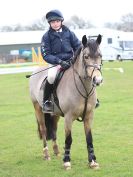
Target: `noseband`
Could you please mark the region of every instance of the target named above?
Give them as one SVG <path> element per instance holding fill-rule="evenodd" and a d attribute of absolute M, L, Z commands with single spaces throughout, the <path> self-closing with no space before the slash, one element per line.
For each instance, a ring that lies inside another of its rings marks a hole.
<path fill-rule="evenodd" d="M 83 62 L 85 70 L 85 74 L 84 78 L 85 80 L 88 79 L 92 80 L 92 77 L 95 70 L 97 70 L 102 74 L 101 68 L 103 64 L 102 65 L 102 61 L 100 65 L 96 64 L 88 64 L 85 62 L 84 55 L 83 57 Z M 93 68 L 92 72 L 90 76 L 87 74 L 87 69 L 89 68 Z"/>

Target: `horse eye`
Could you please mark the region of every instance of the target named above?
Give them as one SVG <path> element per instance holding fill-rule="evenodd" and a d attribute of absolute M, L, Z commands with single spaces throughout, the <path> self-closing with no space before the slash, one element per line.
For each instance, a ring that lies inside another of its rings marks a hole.
<path fill-rule="evenodd" d="M 91 57 L 88 55 L 84 55 L 85 60 L 86 59 L 89 59 Z"/>

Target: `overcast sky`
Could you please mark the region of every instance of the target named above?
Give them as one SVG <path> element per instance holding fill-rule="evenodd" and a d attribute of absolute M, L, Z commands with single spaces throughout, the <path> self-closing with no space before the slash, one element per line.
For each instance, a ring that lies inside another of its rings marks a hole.
<path fill-rule="evenodd" d="M 14 25 L 20 23 L 21 25 L 25 25 L 31 23 L 37 19 L 41 19 L 46 13 L 48 11 L 52 9 L 59 9 L 63 13 L 65 20 L 68 20 L 71 16 L 76 15 L 79 17 L 83 18 L 84 20 L 88 20 L 94 25 L 100 27 L 106 22 L 110 22 L 112 23 L 116 22 L 120 22 L 122 16 L 129 13 L 133 13 L 133 0 L 120 0 L 122 1 L 116 0 L 1 0 L 0 3 L 0 26 L 7 25 Z"/>

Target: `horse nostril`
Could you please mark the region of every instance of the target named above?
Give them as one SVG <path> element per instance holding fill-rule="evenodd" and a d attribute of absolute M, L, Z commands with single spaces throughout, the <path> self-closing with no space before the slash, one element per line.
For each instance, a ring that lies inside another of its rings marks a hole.
<path fill-rule="evenodd" d="M 96 84 L 96 77 L 93 77 L 93 84 Z"/>
<path fill-rule="evenodd" d="M 93 79 L 93 84 L 97 86 L 98 86 L 102 83 L 103 79 L 102 77 L 96 77 L 96 75 Z"/>
<path fill-rule="evenodd" d="M 93 77 L 93 83 L 95 83 L 96 77 Z"/>

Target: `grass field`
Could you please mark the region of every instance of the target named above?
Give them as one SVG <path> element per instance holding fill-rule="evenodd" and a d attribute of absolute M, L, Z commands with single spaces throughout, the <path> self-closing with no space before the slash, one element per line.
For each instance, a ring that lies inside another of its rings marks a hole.
<path fill-rule="evenodd" d="M 0 177 L 75 177 L 129 177 L 133 177 L 133 62 L 127 61 L 129 62 L 104 62 L 103 72 L 104 82 L 102 86 L 97 88 L 98 94 L 101 104 L 99 108 L 95 112 L 94 122 L 92 127 L 95 151 L 98 161 L 101 167 L 99 171 L 94 171 L 88 168 L 87 163 L 87 154 L 84 131 L 82 123 L 75 121 L 73 125 L 73 141 L 71 153 L 72 163 L 72 169 L 69 171 L 64 171 L 62 164 L 62 158 L 64 143 L 64 123 L 63 118 L 60 119 L 58 133 L 58 141 L 61 153 L 61 158 L 56 158 L 53 154 L 51 144 L 51 142 L 48 142 L 52 159 L 52 160 L 48 162 L 42 159 L 42 144 L 37 135 L 37 127 L 33 108 L 29 98 L 28 81 L 25 77 L 26 73 L 20 74 L 0 75 L 0 150 Z M 116 70 L 104 70 L 107 67 L 113 68 L 120 67 L 124 68 L 124 74 Z"/>

